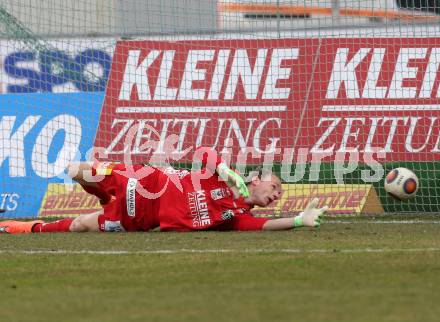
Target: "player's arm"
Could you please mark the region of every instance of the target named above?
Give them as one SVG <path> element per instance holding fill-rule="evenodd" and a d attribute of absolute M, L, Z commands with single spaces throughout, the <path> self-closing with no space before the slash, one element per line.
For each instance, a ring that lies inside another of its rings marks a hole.
<path fill-rule="evenodd" d="M 228 167 L 225 163 L 221 163 L 217 166 L 216 170 L 217 174 L 231 187 L 232 186 L 237 188 L 240 194 L 244 197 L 249 197 L 249 192 L 245 182 L 241 175 L 237 173 L 233 170 Z"/>
<path fill-rule="evenodd" d="M 249 197 L 249 192 L 247 187 L 241 175 L 237 173 L 233 170 L 229 168 L 219 155 L 217 154 L 215 150 L 205 147 L 201 147 L 196 151 L 196 155 L 202 160 L 202 165 L 211 170 L 216 172 L 220 178 L 221 178 L 231 187 L 236 187 L 241 195 L 246 198 Z"/>
<path fill-rule="evenodd" d="M 301 212 L 298 216 L 291 218 L 286 218 L 274 219 L 266 221 L 262 227 L 262 230 L 269 231 L 285 230 L 294 228 L 305 227 L 319 227 L 321 223 L 322 216 L 327 212 L 328 207 L 326 206 L 322 208 L 317 208 L 319 201 L 316 197 L 307 205 L 303 212 Z"/>
<path fill-rule="evenodd" d="M 254 217 L 251 213 L 243 214 L 237 214 L 232 220 L 221 226 L 219 230 L 251 231 L 259 231 L 263 230 L 268 231 L 287 230 L 302 227 L 318 227 L 321 222 L 321 218 L 325 213 L 328 207 L 318 208 L 317 207 L 319 200 L 314 198 L 307 206 L 301 214 L 294 218 L 290 218 L 270 219 L 262 217 Z"/>

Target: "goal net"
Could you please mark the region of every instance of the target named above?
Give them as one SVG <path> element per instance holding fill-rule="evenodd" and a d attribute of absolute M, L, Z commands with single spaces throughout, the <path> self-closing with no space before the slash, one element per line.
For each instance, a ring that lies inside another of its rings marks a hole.
<path fill-rule="evenodd" d="M 437 76 L 440 63 L 439 1 L 370 0 L 282 1 L 277 0 L 139 1 L 57 1 L 5 0 L 0 2 L 0 209 L 6 210 L 3 217 L 70 216 L 91 212 L 100 208 L 98 201 L 72 182 L 65 172 L 70 162 L 92 160 L 156 164 L 193 168 L 193 152 L 200 146 L 212 147 L 250 180 L 257 164 L 273 170 L 283 181 L 284 196 L 268 209 L 256 210 L 261 214 L 279 215 L 298 213 L 314 196 L 330 207 L 330 214 L 439 213 L 438 193 L 440 148 L 440 82 Z M 416 196 L 406 203 L 389 197 L 383 187 L 386 174 L 397 166 L 411 169 L 419 177 L 419 189 Z"/>

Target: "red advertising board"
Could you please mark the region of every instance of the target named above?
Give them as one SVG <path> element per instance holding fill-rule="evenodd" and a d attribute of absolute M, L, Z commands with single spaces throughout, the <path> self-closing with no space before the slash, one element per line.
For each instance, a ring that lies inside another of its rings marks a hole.
<path fill-rule="evenodd" d="M 117 43 L 95 145 L 104 148 L 109 159 L 122 160 L 124 152 L 129 153 L 135 161 L 148 161 L 152 155 L 167 155 L 167 140 L 173 143 L 172 154 L 174 160 L 189 161 L 185 153 L 199 146 L 210 146 L 224 152 L 228 139 L 233 139 L 232 151 L 234 155 L 246 148 L 253 148 L 254 155 L 248 155 L 248 162 L 259 163 L 268 155 L 273 155 L 276 161 L 285 160 L 289 149 L 297 155 L 302 147 L 310 160 L 315 152 L 332 161 L 338 153 L 359 152 L 360 162 L 366 153 L 381 151 L 384 155 L 383 161 L 415 161 L 440 160 L 440 92 L 438 74 L 440 62 L 440 38 L 403 39 L 399 38 L 330 38 L 326 39 L 272 39 L 181 41 L 121 41 Z M 154 146 L 145 143 L 156 142 Z"/>

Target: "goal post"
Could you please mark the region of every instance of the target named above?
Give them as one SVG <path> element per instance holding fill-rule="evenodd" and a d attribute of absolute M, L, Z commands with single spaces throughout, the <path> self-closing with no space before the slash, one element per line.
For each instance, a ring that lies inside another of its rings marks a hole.
<path fill-rule="evenodd" d="M 64 169 L 72 161 L 89 160 L 99 147 L 99 158 L 104 161 L 169 164 L 178 167 L 192 167 L 192 155 L 197 146 L 213 147 L 248 179 L 255 166 L 262 164 L 280 176 L 285 192 L 279 203 L 260 213 L 281 215 L 299 212 L 312 197 L 319 197 L 322 204 L 330 205 L 330 214 L 438 213 L 440 142 L 440 81 L 438 75 L 440 60 L 439 16 L 437 6 L 422 3 L 418 8 L 406 1 L 392 0 L 358 1 L 231 1 L 151 1 L 125 3 L 121 1 L 4 1 L 0 6 L 0 152 L 0 209 L 6 210 L 2 217 L 67 216 L 95 211 L 99 203 L 71 183 Z M 382 188 L 387 171 L 400 166 L 413 170 L 420 179 L 420 189 L 416 198 L 404 203 L 390 198 Z"/>

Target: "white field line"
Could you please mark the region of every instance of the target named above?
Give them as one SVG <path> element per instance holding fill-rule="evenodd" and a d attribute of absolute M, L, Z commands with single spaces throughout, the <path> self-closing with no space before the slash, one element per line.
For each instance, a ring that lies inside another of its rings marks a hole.
<path fill-rule="evenodd" d="M 292 249 L 208 249 L 172 249 L 154 250 L 132 251 L 102 250 L 52 250 L 0 250 L 0 254 L 4 254 L 47 255 L 130 255 L 141 255 L 164 254 L 186 254 L 190 253 L 201 254 L 217 254 L 221 253 L 234 254 L 250 254 L 273 253 L 282 253 L 303 254 L 320 253 L 322 254 L 337 253 L 351 254 L 356 253 L 413 253 L 440 252 L 440 248 L 366 248 L 344 249 L 306 249 L 294 248 Z"/>
<path fill-rule="evenodd" d="M 372 220 L 374 219 L 368 220 L 351 221 L 349 220 L 339 220 L 325 219 L 324 217 L 324 224 L 431 224 L 436 225 L 440 224 L 440 220 Z"/>

